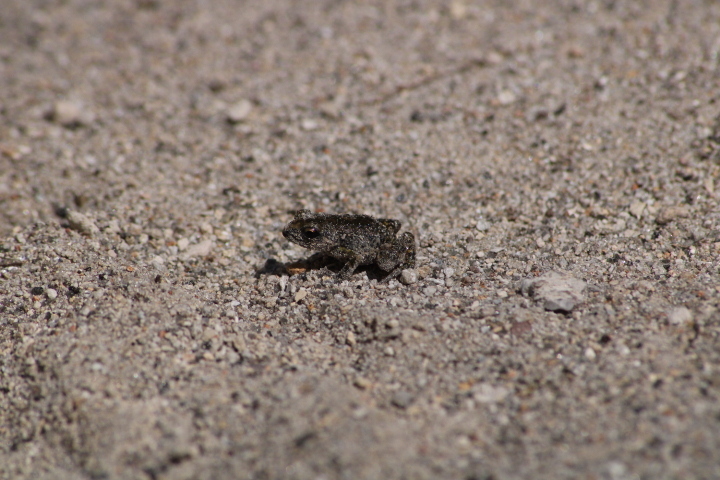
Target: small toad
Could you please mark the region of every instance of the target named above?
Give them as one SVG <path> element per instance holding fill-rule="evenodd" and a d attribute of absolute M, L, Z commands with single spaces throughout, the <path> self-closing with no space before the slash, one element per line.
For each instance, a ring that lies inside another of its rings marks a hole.
<path fill-rule="evenodd" d="M 415 239 L 412 233 L 406 232 L 397 237 L 402 222 L 392 219 L 378 219 L 367 215 L 355 214 L 346 214 L 342 215 L 313 213 L 308 210 L 299 210 L 293 220 L 286 225 L 282 233 L 288 240 L 301 246 L 327 255 L 345 263 L 337 276 L 341 279 L 348 279 L 360 265 L 376 264 L 380 269 L 388 273 L 381 282 L 386 282 L 398 276 L 403 269 L 415 267 Z"/>

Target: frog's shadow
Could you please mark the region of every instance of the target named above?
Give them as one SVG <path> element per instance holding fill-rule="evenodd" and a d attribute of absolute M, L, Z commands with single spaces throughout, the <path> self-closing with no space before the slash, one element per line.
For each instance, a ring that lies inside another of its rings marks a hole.
<path fill-rule="evenodd" d="M 304 259 L 287 263 L 283 263 L 273 258 L 267 259 L 264 265 L 256 273 L 256 279 L 266 275 L 273 276 L 293 276 L 289 270 L 296 269 L 301 270 L 301 273 L 326 269 L 333 274 L 336 275 L 341 271 L 344 264 L 336 259 L 323 253 L 316 253 Z M 359 266 L 353 274 L 353 277 L 359 273 L 365 272 L 369 280 L 381 280 L 387 274 L 374 264 Z"/>

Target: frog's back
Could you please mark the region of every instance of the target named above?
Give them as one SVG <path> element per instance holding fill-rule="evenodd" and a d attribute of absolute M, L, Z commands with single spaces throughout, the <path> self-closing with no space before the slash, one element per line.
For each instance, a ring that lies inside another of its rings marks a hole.
<path fill-rule="evenodd" d="M 383 221 L 367 215 L 355 214 L 338 215 L 336 219 L 336 230 L 341 238 L 337 239 L 338 243 L 343 244 L 350 248 L 355 248 L 359 250 L 367 250 L 372 249 L 392 239 L 395 235 L 396 230 L 388 227 Z"/>

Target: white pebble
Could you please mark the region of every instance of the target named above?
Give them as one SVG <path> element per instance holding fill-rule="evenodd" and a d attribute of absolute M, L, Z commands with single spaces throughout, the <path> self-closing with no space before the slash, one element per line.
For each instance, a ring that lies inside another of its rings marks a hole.
<path fill-rule="evenodd" d="M 305 289 L 301 289 L 295 294 L 294 299 L 295 300 L 293 301 L 298 302 L 302 300 L 307 297 L 308 293 L 309 292 Z"/>
<path fill-rule="evenodd" d="M 479 231 L 486 231 L 490 229 L 491 228 L 491 224 L 487 221 L 483 219 L 480 219 L 476 224 L 475 228 Z"/>
<path fill-rule="evenodd" d="M 230 107 L 227 112 L 227 116 L 228 120 L 234 123 L 240 122 L 244 120 L 248 117 L 252 110 L 252 103 L 249 101 L 244 99 L 239 101 Z"/>
<path fill-rule="evenodd" d="M 318 124 L 315 120 L 309 119 L 303 119 L 301 122 L 301 128 L 306 131 L 310 131 L 314 130 L 318 128 Z"/>
<path fill-rule="evenodd" d="M 644 211 L 646 206 L 644 202 L 640 201 L 635 201 L 630 205 L 629 210 L 630 214 L 632 215 L 636 218 L 640 218 L 642 215 Z"/>
<path fill-rule="evenodd" d="M 670 311 L 668 315 L 668 320 L 670 324 L 675 325 L 679 325 L 688 323 L 692 322 L 693 318 L 692 312 L 688 308 L 684 307 L 677 307 Z"/>
<path fill-rule="evenodd" d="M 416 283 L 418 280 L 418 275 L 415 269 L 406 269 L 402 271 L 399 279 L 402 284 L 408 285 Z"/>
<path fill-rule="evenodd" d="M 70 228 L 84 235 L 91 236 L 100 232 L 95 223 L 87 216 L 77 211 L 71 211 L 67 213 L 67 218 Z"/>
<path fill-rule="evenodd" d="M 68 100 L 60 100 L 53 106 L 52 117 L 56 122 L 64 126 L 70 126 L 90 123 L 94 120 L 92 113 L 86 110 L 84 106 L 81 102 Z"/>
<path fill-rule="evenodd" d="M 502 90 L 498 95 L 497 99 L 499 103 L 503 105 L 507 105 L 512 103 L 516 100 L 516 96 L 515 95 L 512 91 L 508 90 Z"/>
<path fill-rule="evenodd" d="M 207 255 L 212 251 L 213 245 L 212 241 L 208 239 L 191 246 L 186 250 L 183 256 L 186 259 L 194 257 L 203 257 Z"/>

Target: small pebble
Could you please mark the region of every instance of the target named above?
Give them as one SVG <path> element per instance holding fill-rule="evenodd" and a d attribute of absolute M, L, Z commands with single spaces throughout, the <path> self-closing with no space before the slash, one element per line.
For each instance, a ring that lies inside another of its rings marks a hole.
<path fill-rule="evenodd" d="M 622 463 L 618 461 L 612 461 L 607 464 L 606 468 L 608 473 L 611 480 L 618 480 L 626 478 L 632 478 L 627 475 L 627 467 Z"/>
<path fill-rule="evenodd" d="M 314 130 L 318 128 L 318 124 L 315 120 L 309 119 L 303 119 L 301 122 L 301 128 L 306 131 L 310 131 Z"/>
<path fill-rule="evenodd" d="M 55 103 L 52 111 L 49 116 L 50 119 L 66 127 L 71 127 L 91 123 L 93 120 L 93 115 L 85 109 L 82 103 L 77 101 L 62 100 Z"/>
<path fill-rule="evenodd" d="M 98 362 L 93 362 L 90 367 L 92 371 L 95 371 L 100 372 L 106 370 L 105 366 L 102 363 Z"/>
<path fill-rule="evenodd" d="M 645 209 L 645 203 L 641 201 L 635 201 L 630 205 L 629 210 L 630 214 L 634 216 L 635 218 L 639 218 L 643 215 L 642 214 Z"/>
<path fill-rule="evenodd" d="M 369 388 L 372 386 L 372 382 L 366 378 L 358 376 L 354 379 L 353 383 L 356 387 L 364 390 Z"/>
<path fill-rule="evenodd" d="M 585 350 L 584 354 L 587 359 L 592 361 L 596 359 L 596 354 L 595 350 L 589 347 Z"/>
<path fill-rule="evenodd" d="M 202 339 L 205 343 L 206 342 L 213 339 L 214 338 L 218 337 L 218 334 L 216 330 L 210 327 L 207 327 L 203 330 Z"/>
<path fill-rule="evenodd" d="M 409 392 L 405 391 L 399 391 L 392 397 L 391 403 L 395 406 L 399 408 L 404 409 L 410 406 L 414 399 L 413 395 Z"/>
<path fill-rule="evenodd" d="M 528 321 L 522 321 L 518 322 L 514 322 L 509 331 L 511 335 L 521 336 L 532 332 L 532 323 Z"/>
<path fill-rule="evenodd" d="M 125 229 L 127 234 L 134 236 L 139 236 L 142 232 L 143 227 L 140 225 L 136 223 L 129 223 Z"/>
<path fill-rule="evenodd" d="M 357 343 L 355 335 L 353 331 L 348 331 L 346 338 L 346 344 L 352 347 L 354 347 Z"/>
<path fill-rule="evenodd" d="M 183 259 L 188 259 L 194 257 L 202 257 L 206 256 L 212 251 L 213 245 L 211 240 L 208 239 L 191 246 L 187 248 L 183 255 Z"/>
<path fill-rule="evenodd" d="M 437 291 L 437 288 L 433 286 L 429 286 L 425 288 L 423 292 L 427 297 L 431 297 L 435 295 Z"/>
<path fill-rule="evenodd" d="M 545 310 L 563 313 L 570 313 L 576 305 L 584 300 L 585 297 L 584 292 L 587 286 L 586 282 L 563 273 L 552 271 L 545 274 L 540 277 L 524 279 L 520 284 L 520 290 L 523 296 L 530 296 L 537 300 L 543 301 L 543 306 Z"/>
<path fill-rule="evenodd" d="M 67 218 L 70 228 L 84 235 L 89 236 L 99 233 L 99 229 L 93 221 L 85 215 L 76 211 L 69 211 L 67 214 Z"/>
<path fill-rule="evenodd" d="M 45 293 L 48 299 L 53 300 L 57 298 L 58 294 L 58 292 L 54 289 L 50 288 L 46 290 Z"/>
<path fill-rule="evenodd" d="M 418 275 L 416 269 L 406 269 L 401 272 L 401 274 L 399 278 L 400 282 L 406 285 L 415 284 L 418 280 Z"/>
<path fill-rule="evenodd" d="M 295 302 L 298 302 L 302 300 L 307 297 L 308 293 L 308 292 L 305 288 L 301 289 L 295 294 L 294 299 Z"/>
<path fill-rule="evenodd" d="M 244 120 L 248 117 L 252 110 L 253 106 L 251 102 L 245 99 L 244 99 L 237 102 L 228 109 L 227 114 L 227 118 L 230 122 L 234 123 L 238 123 Z"/>
<path fill-rule="evenodd" d="M 483 232 L 488 230 L 491 228 L 491 224 L 487 221 L 483 219 L 480 219 L 476 224 L 475 228 L 479 231 Z"/>
<path fill-rule="evenodd" d="M 476 402 L 486 404 L 499 402 L 505 399 L 510 393 L 508 388 L 501 386 L 496 386 L 486 383 L 479 383 L 472 388 L 473 398 Z"/>
<path fill-rule="evenodd" d="M 497 310 L 496 308 L 490 305 L 486 305 L 480 309 L 480 314 L 481 318 L 489 317 L 495 315 Z"/>
<path fill-rule="evenodd" d="M 467 5 L 462 1 L 457 0 L 450 3 L 449 9 L 451 17 L 456 20 L 461 20 L 466 16 L 467 12 Z"/>
<path fill-rule="evenodd" d="M 498 95 L 497 99 L 500 104 L 503 105 L 508 105 L 512 103 L 516 100 L 516 96 L 515 95 L 512 91 L 508 90 L 502 90 Z"/>
<path fill-rule="evenodd" d="M 656 223 L 660 225 L 664 225 L 669 223 L 678 218 L 683 218 L 689 216 L 689 207 L 682 205 L 680 206 L 674 206 L 665 208 L 661 210 L 656 218 Z"/>
<path fill-rule="evenodd" d="M 617 347 L 617 349 L 618 353 L 623 356 L 626 356 L 630 354 L 631 352 L 628 346 L 626 345 L 622 344 Z"/>
<path fill-rule="evenodd" d="M 668 319 L 669 323 L 673 325 L 677 325 L 686 324 L 692 322 L 693 318 L 692 311 L 685 307 L 677 307 L 668 312 Z"/>

